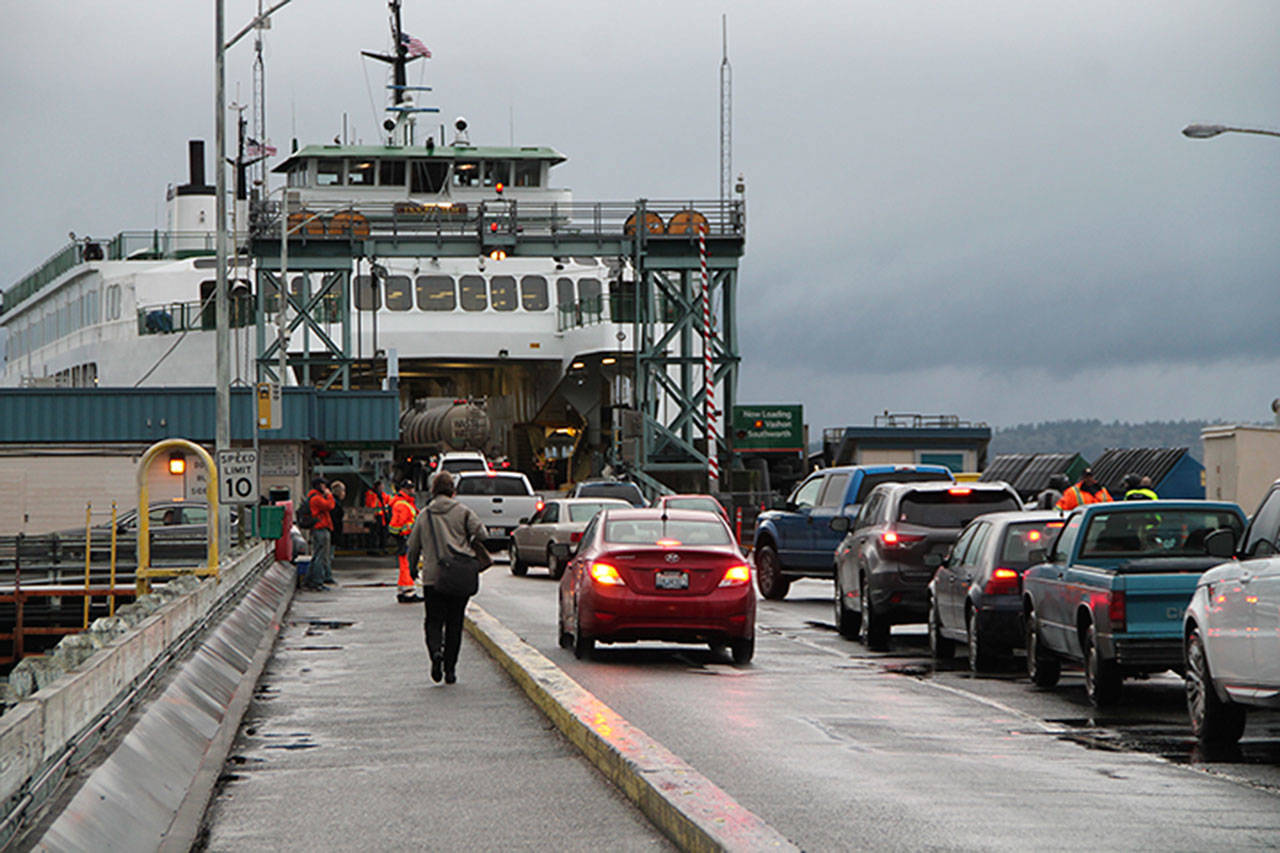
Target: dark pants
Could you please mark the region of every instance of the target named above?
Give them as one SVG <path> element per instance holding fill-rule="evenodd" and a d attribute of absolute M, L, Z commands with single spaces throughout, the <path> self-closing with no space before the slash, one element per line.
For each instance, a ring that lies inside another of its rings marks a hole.
<path fill-rule="evenodd" d="M 424 587 L 425 611 L 424 627 L 427 647 L 432 659 L 441 657 L 445 673 L 454 672 L 459 655 L 465 610 L 470 596 L 456 596 L 437 593 L 432 586 Z"/>

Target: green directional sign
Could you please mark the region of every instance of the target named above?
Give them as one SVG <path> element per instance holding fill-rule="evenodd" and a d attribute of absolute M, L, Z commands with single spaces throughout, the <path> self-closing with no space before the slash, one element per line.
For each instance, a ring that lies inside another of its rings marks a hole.
<path fill-rule="evenodd" d="M 734 449 L 740 451 L 797 452 L 803 451 L 803 418 L 801 405 L 734 405 L 732 411 L 732 430 Z"/>

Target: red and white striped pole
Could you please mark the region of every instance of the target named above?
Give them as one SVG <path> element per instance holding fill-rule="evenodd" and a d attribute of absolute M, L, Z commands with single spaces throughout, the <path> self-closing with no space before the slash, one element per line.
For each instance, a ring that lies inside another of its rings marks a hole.
<path fill-rule="evenodd" d="M 698 229 L 698 240 L 701 274 L 701 288 L 704 338 L 703 344 L 704 354 L 705 411 L 708 466 L 708 492 L 715 494 L 719 490 L 718 445 L 715 417 L 714 379 L 713 358 L 713 333 L 705 236 L 706 225 L 700 223 Z"/>

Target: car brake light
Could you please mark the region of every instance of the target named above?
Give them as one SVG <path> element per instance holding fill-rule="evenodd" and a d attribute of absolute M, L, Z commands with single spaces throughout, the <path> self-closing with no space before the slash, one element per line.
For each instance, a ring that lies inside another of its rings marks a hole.
<path fill-rule="evenodd" d="M 590 568 L 590 574 L 593 580 L 598 583 L 604 585 L 623 585 L 623 581 L 615 567 L 607 563 L 601 562 L 593 562 Z"/>
<path fill-rule="evenodd" d="M 570 533 L 570 542 L 573 543 L 579 542 L 581 540 L 584 531 L 576 531 Z"/>
<path fill-rule="evenodd" d="M 901 534 L 891 530 L 882 533 L 881 538 L 882 543 L 885 547 L 894 548 L 906 548 L 926 538 L 922 535 Z"/>
<path fill-rule="evenodd" d="M 1051 521 L 1046 523 L 1046 528 L 1060 528 L 1064 526 L 1066 522 L 1060 521 Z"/>
<path fill-rule="evenodd" d="M 984 593 L 992 595 L 1003 594 L 1019 594 L 1021 574 L 1015 570 L 1001 567 L 994 570 L 984 586 Z"/>
<path fill-rule="evenodd" d="M 1110 598 L 1108 606 L 1108 616 L 1111 623 L 1111 627 L 1113 632 L 1117 631 L 1122 632 L 1126 630 L 1126 608 L 1125 593 L 1122 591 L 1114 591 L 1110 593 Z"/>
<path fill-rule="evenodd" d="M 681 546 L 682 542 L 680 540 L 669 538 L 661 538 L 656 540 L 655 544 L 664 548 Z"/>
<path fill-rule="evenodd" d="M 536 502 L 535 507 L 535 512 L 540 512 L 545 508 L 545 503 L 543 499 L 539 498 Z"/>
<path fill-rule="evenodd" d="M 744 585 L 750 582 L 750 571 L 748 566 L 744 564 L 739 564 L 732 566 L 726 570 L 725 575 L 719 583 L 719 587 L 727 587 Z"/>
<path fill-rule="evenodd" d="M 486 476 L 489 477 L 496 477 L 496 472 L 495 472 L 491 470 L 486 472 Z"/>
<path fill-rule="evenodd" d="M 960 496 L 966 495 L 970 495 L 972 493 L 972 489 L 968 488 L 953 488 L 948 490 L 948 494 Z"/>

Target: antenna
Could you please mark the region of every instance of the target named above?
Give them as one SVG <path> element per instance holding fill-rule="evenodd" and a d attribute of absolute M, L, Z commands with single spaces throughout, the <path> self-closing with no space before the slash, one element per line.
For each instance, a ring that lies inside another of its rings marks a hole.
<path fill-rule="evenodd" d="M 270 28 L 270 17 L 263 17 L 263 0 L 258 0 L 258 18 L 259 22 L 255 36 L 255 59 L 253 67 L 253 80 L 251 130 L 251 138 L 258 146 L 260 154 L 265 151 L 267 137 L 265 123 L 265 68 L 263 56 L 263 30 Z M 266 169 L 265 156 L 261 156 L 251 165 L 248 177 L 256 192 L 266 193 Z"/>
<path fill-rule="evenodd" d="M 720 67 L 720 176 L 719 185 L 720 201 L 722 205 L 730 198 L 732 164 L 732 71 L 727 52 L 727 14 L 722 14 L 722 61 Z"/>

